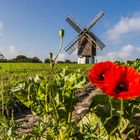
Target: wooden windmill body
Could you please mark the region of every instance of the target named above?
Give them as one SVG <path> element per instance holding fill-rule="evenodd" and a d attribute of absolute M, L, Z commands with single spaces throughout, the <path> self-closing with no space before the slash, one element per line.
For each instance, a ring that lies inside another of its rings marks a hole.
<path fill-rule="evenodd" d="M 103 12 L 100 12 L 92 21 L 87 28 L 83 29 L 80 26 L 72 17 L 67 17 L 66 21 L 80 34 L 65 47 L 65 50 L 70 54 L 76 50 L 77 48 L 78 62 L 79 64 L 94 63 L 95 63 L 96 50 L 98 49 L 101 50 L 105 47 L 104 43 L 99 40 L 93 33 L 89 31 L 96 23 L 104 14 Z"/>

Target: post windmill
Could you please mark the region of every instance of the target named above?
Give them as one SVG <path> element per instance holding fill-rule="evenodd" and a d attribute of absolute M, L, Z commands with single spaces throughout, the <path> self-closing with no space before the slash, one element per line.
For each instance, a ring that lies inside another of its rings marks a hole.
<path fill-rule="evenodd" d="M 69 53 L 67 54 L 71 54 L 77 49 L 78 49 L 77 53 L 78 57 L 78 61 L 79 65 L 81 63 L 85 64 L 86 63 L 95 63 L 96 50 L 102 50 L 105 46 L 105 45 L 94 33 L 90 32 L 90 30 L 101 18 L 104 14 L 101 10 L 96 16 L 86 28 L 82 28 L 72 17 L 68 16 L 66 19 L 66 20 L 71 27 L 78 33 L 78 36 L 71 41 L 65 48 L 65 51 Z"/>
<path fill-rule="evenodd" d="M 4 55 L 0 52 L 0 60 L 5 60 L 5 59 Z"/>

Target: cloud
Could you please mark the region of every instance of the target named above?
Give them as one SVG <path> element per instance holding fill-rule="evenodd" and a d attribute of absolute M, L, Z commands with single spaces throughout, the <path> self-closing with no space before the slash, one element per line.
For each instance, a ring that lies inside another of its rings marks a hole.
<path fill-rule="evenodd" d="M 15 57 L 20 54 L 21 54 L 21 51 L 18 50 L 15 45 L 9 45 L 8 47 L 4 47 L 0 49 L 3 50 L 0 52 L 4 54 L 3 55 L 6 57 L 4 58 L 10 59 Z"/>
<path fill-rule="evenodd" d="M 131 17 L 122 17 L 119 22 L 115 24 L 112 28 L 107 31 L 106 33 L 108 36 L 110 40 L 115 41 L 116 41 L 122 37 L 122 35 L 129 33 L 131 33 L 140 32 L 140 14 L 135 14 Z"/>
<path fill-rule="evenodd" d="M 65 61 L 66 57 L 66 54 L 62 53 L 61 52 L 58 56 L 57 61 Z"/>
<path fill-rule="evenodd" d="M 4 25 L 2 21 L 0 21 L 0 36 L 4 35 L 3 34 Z"/>
<path fill-rule="evenodd" d="M 115 51 L 109 52 L 108 53 L 104 55 L 96 56 L 96 58 L 98 62 L 102 61 L 111 60 L 111 61 L 120 60 L 124 61 L 128 60 L 132 60 L 138 58 L 140 55 L 140 48 L 136 47 L 132 46 L 134 45 L 129 44 L 123 47 L 119 51 Z"/>
<path fill-rule="evenodd" d="M 26 50 L 21 50 L 16 47 L 17 46 L 12 44 L 5 47 L 1 48 L 0 47 L 0 52 L 3 54 L 6 59 L 9 59 L 14 58 L 19 55 L 24 55 L 28 57 L 29 56 L 30 57 L 34 57 L 34 52 L 24 51 Z"/>
<path fill-rule="evenodd" d="M 77 54 L 76 51 L 71 54 L 70 55 L 66 53 L 60 53 L 57 59 L 57 61 L 66 61 L 64 60 L 69 59 L 71 61 L 77 61 L 77 57 L 79 57 L 75 54 Z"/>

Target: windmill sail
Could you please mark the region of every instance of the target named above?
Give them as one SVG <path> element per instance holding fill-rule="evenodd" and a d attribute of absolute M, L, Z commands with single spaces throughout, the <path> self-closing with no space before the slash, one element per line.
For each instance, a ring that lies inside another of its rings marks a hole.
<path fill-rule="evenodd" d="M 104 14 L 102 11 L 100 12 L 96 15 L 96 16 L 91 22 L 87 28 L 87 31 L 91 29 L 97 22 Z"/>
<path fill-rule="evenodd" d="M 70 54 L 75 51 L 77 47 L 77 43 L 80 37 L 78 36 L 72 40 L 64 49 Z"/>
<path fill-rule="evenodd" d="M 0 54 L 0 60 L 6 59 L 5 58 L 4 56 L 1 52 Z"/>
<path fill-rule="evenodd" d="M 102 50 L 105 46 L 105 44 L 93 33 L 92 33 L 94 36 L 96 40 L 95 44 L 96 42 L 96 48 L 100 50 Z"/>
<path fill-rule="evenodd" d="M 66 18 L 66 21 L 74 28 L 76 32 L 81 33 L 82 32 L 82 28 L 80 26 L 73 18 L 69 16 L 69 17 Z"/>

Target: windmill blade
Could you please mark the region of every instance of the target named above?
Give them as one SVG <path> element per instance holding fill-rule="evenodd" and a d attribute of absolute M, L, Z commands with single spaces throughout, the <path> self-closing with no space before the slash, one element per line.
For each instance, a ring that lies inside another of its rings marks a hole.
<path fill-rule="evenodd" d="M 0 54 L 0 59 L 5 59 L 4 55 L 1 53 Z"/>
<path fill-rule="evenodd" d="M 79 24 L 71 17 L 70 16 L 66 18 L 66 21 L 74 28 L 76 32 L 81 33 L 83 31 Z"/>
<path fill-rule="evenodd" d="M 87 28 L 87 32 L 89 30 L 96 24 L 99 19 L 101 19 L 101 17 L 105 14 L 102 12 L 103 11 L 99 12 L 96 16 L 91 22 Z"/>
<path fill-rule="evenodd" d="M 79 39 L 81 36 L 78 36 L 74 39 L 64 48 L 65 50 L 66 51 L 70 54 L 75 51 L 77 47 L 77 43 Z"/>
<path fill-rule="evenodd" d="M 96 45 L 97 49 L 102 50 L 105 46 L 105 44 L 93 33 L 92 33 L 94 36 L 96 40 L 95 44 L 96 42 Z"/>
<path fill-rule="evenodd" d="M 86 35 L 88 40 L 95 43 L 96 44 L 96 48 L 99 50 L 102 50 L 105 46 L 105 45 L 93 32 L 92 35 L 94 36 L 95 40 L 87 33 L 84 34 Z"/>

